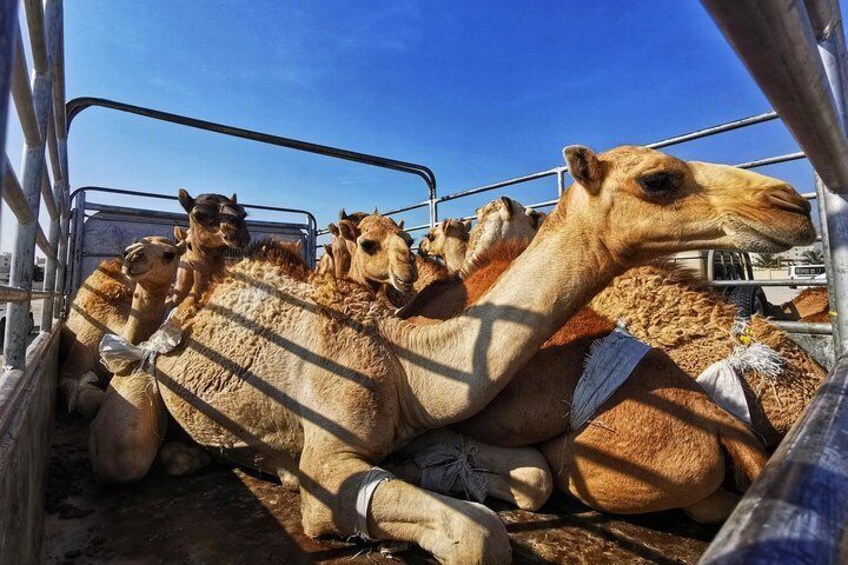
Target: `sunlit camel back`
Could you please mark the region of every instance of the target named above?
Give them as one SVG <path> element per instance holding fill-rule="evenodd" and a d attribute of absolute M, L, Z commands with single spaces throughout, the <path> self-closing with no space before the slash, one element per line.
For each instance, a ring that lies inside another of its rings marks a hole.
<path fill-rule="evenodd" d="M 483 507 L 427 492 L 399 480 L 387 480 L 371 467 L 422 432 L 464 420 L 482 410 L 557 330 L 615 276 L 633 266 L 672 252 L 713 247 L 775 251 L 811 241 L 815 234 L 809 215 L 789 186 L 774 179 L 720 165 L 688 163 L 645 148 L 623 147 L 598 155 L 583 147 L 570 147 L 564 154 L 576 180 L 527 249 L 472 308 L 447 322 L 419 327 L 396 317 L 359 284 L 324 276 L 311 284 L 298 281 L 261 257 L 237 263 L 212 285 L 181 346 L 156 359 L 156 375 L 167 410 L 195 441 L 226 458 L 300 484 L 302 519 L 307 535 L 362 535 L 417 543 L 445 563 L 505 563 L 511 559 L 506 531 L 495 513 Z M 360 495 L 370 499 L 364 518 L 357 519 L 356 502 Z"/>
<path fill-rule="evenodd" d="M 534 238 L 545 217 L 545 215 L 504 196 L 490 202 L 476 211 L 477 225 L 471 231 L 463 266 L 470 267 L 478 256 L 500 241 L 513 240 L 528 242 Z"/>
<path fill-rule="evenodd" d="M 160 307 L 135 308 L 156 299 L 162 286 L 167 293 L 174 280 L 180 256 L 185 250 L 185 241 L 176 245 L 162 237 L 148 237 L 135 242 L 125 251 L 124 259 L 104 260 L 82 285 L 72 305 L 68 319 L 62 330 L 62 347 L 66 351 L 60 373 L 60 389 L 67 400 L 69 411 L 76 411 L 88 419 L 93 418 L 103 399 L 104 389 L 112 374 L 99 362 L 98 346 L 104 334 L 130 332 L 144 340 L 162 323 L 164 298 Z"/>
<path fill-rule="evenodd" d="M 243 207 L 238 204 L 236 193 L 229 197 L 219 194 L 201 194 L 194 198 L 184 189 L 179 189 L 178 200 L 188 214 L 189 220 L 188 234 L 183 236 L 188 241 L 188 249 L 180 266 L 173 294 L 168 300 L 166 308 L 178 307 L 187 297 L 200 298 L 212 276 L 224 267 L 226 250 L 243 250 L 250 240 L 245 219 L 247 215 Z"/>
<path fill-rule="evenodd" d="M 155 382 L 150 374 L 134 371 L 138 361 L 129 361 L 115 373 L 106 390 L 104 399 L 91 426 L 89 446 L 91 463 L 96 476 L 108 481 L 118 479 L 133 480 L 126 466 L 126 458 L 145 458 L 152 462 L 158 450 L 159 440 L 164 434 L 164 412 Z M 171 289 L 179 264 L 179 258 L 187 248 L 183 239 L 176 244 L 164 237 L 146 237 L 129 246 L 124 253 L 123 270 L 129 278 L 137 282 L 132 299 L 131 313 L 120 334 L 129 344 L 138 345 L 149 338 L 163 323 L 166 300 Z M 150 427 L 131 425 L 138 421 L 151 423 Z"/>
<path fill-rule="evenodd" d="M 441 259 L 447 269 L 448 274 L 455 274 L 460 270 L 465 261 L 471 227 L 471 220 L 463 221 L 451 219 L 447 219 L 430 229 L 419 245 L 419 254 L 426 258 L 432 257 Z"/>
<path fill-rule="evenodd" d="M 828 291 L 826 287 L 814 287 L 802 290 L 793 300 L 787 302 L 780 306 L 781 314 L 780 318 L 797 321 L 821 323 L 830 322 L 830 309 L 829 304 Z"/>

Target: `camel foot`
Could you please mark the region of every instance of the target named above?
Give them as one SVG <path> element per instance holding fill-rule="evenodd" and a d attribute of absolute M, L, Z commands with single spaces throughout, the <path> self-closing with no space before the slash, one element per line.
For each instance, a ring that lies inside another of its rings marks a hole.
<path fill-rule="evenodd" d="M 721 488 L 701 501 L 682 509 L 692 520 L 704 524 L 716 524 L 724 522 L 730 515 L 741 498 L 738 494 L 731 493 Z"/>
<path fill-rule="evenodd" d="M 163 445 L 159 454 L 159 459 L 167 474 L 174 477 L 183 477 L 194 473 L 211 463 L 213 457 L 207 451 L 198 446 L 192 445 L 187 445 L 176 441 L 172 441 Z"/>

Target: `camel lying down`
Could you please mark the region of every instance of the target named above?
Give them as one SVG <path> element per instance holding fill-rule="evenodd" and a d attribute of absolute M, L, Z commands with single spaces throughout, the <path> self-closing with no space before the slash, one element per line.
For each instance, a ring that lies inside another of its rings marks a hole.
<path fill-rule="evenodd" d="M 465 420 L 484 408 L 557 330 L 616 275 L 633 266 L 670 252 L 711 247 L 758 251 L 779 250 L 811 241 L 815 236 L 807 203 L 782 181 L 725 166 L 682 161 L 645 148 L 623 147 L 598 155 L 583 147 L 569 147 L 564 154 L 575 181 L 527 249 L 475 305 L 453 319 L 420 327 L 396 318 L 365 287 L 325 276 L 309 284 L 274 257 L 242 260 L 211 285 L 180 346 L 156 360 L 155 373 L 166 409 L 197 443 L 238 463 L 284 477 L 296 477 L 300 486 L 303 526 L 307 535 L 351 535 L 416 543 L 445 563 L 505 563 L 511 555 L 507 534 L 497 515 L 485 507 L 429 492 L 375 470 L 373 466 L 423 432 Z M 386 222 L 382 240 L 365 244 L 372 252 L 402 236 Z M 384 280 L 404 288 L 407 281 L 386 267 Z M 360 222 L 379 223 L 378 216 Z"/>

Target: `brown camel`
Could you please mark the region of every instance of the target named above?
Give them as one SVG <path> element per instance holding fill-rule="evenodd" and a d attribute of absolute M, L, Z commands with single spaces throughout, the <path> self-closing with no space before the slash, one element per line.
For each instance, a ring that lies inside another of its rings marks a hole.
<path fill-rule="evenodd" d="M 91 425 L 89 443 L 90 459 L 95 475 L 101 479 L 110 481 L 135 480 L 125 462 L 139 458 L 149 461 L 148 466 L 155 458 L 164 429 L 165 419 L 156 383 L 148 372 L 134 370 L 138 362 L 124 362 L 110 381 L 105 393 L 105 397 Z M 165 304 L 179 265 L 179 258 L 186 249 L 185 239 L 175 245 L 170 240 L 160 237 L 146 237 L 129 246 L 124 254 L 123 271 L 128 277 L 136 282 L 129 316 L 121 332 L 121 337 L 131 344 L 137 345 L 150 337 L 162 324 L 165 312 Z"/>
<path fill-rule="evenodd" d="M 243 465 L 280 474 L 296 474 L 300 484 L 303 525 L 308 536 L 364 534 L 374 538 L 415 542 L 446 563 L 500 563 L 511 558 L 506 531 L 495 514 L 484 507 L 424 491 L 399 480 L 387 480 L 371 466 L 422 432 L 467 419 L 487 405 L 548 338 L 618 273 L 663 254 L 690 249 L 721 248 L 774 251 L 811 241 L 815 236 L 807 204 L 781 181 L 729 167 L 679 160 L 649 149 L 624 146 L 597 156 L 587 148 L 569 147 L 564 154 L 576 180 L 529 247 L 475 306 L 454 319 L 430 326 L 416 326 L 392 316 L 361 285 L 324 276 L 307 285 L 286 273 L 286 269 L 260 257 L 234 265 L 211 287 L 181 346 L 156 360 L 156 374 L 167 409 L 196 442 Z"/>
<path fill-rule="evenodd" d="M 636 367 L 628 380 L 602 405 L 591 423 L 569 430 L 569 406 L 593 342 L 610 334 L 616 324 L 586 307 L 559 329 L 484 410 L 452 428 L 478 441 L 501 447 L 522 447 L 541 444 L 558 488 L 598 510 L 620 513 L 641 513 L 680 507 L 697 521 L 710 522 L 725 520 L 738 498 L 722 489 L 725 469 L 722 446 L 750 480 L 757 476 L 765 460 L 765 453 L 747 429 L 715 404 L 668 356 L 655 348 Z M 426 290 L 410 306 L 420 318 L 450 319 L 478 301 L 528 245 L 516 241 L 500 243 L 479 257 L 463 279 L 457 277 Z M 401 460 L 411 461 L 417 453 L 432 447 L 435 441 L 424 435 L 397 453 Z M 536 485 L 526 480 L 518 484 L 537 496 L 525 492 L 525 498 L 540 505 L 548 493 L 544 481 Z M 504 482 L 516 482 L 498 467 L 486 469 Z M 416 478 L 416 466 L 408 464 L 400 468 L 403 477 Z M 460 438 L 439 436 L 440 443 L 455 444 Z M 501 499 L 503 487 L 491 493 Z"/>
<path fill-rule="evenodd" d="M 225 262 L 225 254 L 227 250 L 241 251 L 251 240 L 244 220 L 247 215 L 243 207 L 238 205 L 236 193 L 228 198 L 219 194 L 201 194 L 193 199 L 185 189 L 179 189 L 178 200 L 189 215 L 188 250 L 179 269 L 173 293 L 166 303 L 166 310 L 180 305 L 188 296 L 196 298 L 201 296 L 213 275 L 221 270 Z"/>
<path fill-rule="evenodd" d="M 830 313 L 828 292 L 826 287 L 811 287 L 803 290 L 792 300 L 781 305 L 780 308 L 782 314 L 781 318 L 786 319 L 807 322 L 812 322 L 821 323 L 830 322 Z"/>

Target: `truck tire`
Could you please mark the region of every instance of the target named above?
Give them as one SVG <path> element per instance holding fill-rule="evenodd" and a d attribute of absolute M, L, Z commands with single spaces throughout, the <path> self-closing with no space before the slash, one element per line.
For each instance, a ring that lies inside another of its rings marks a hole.
<path fill-rule="evenodd" d="M 765 315 L 767 308 L 767 300 L 761 287 L 757 286 L 741 286 L 739 287 L 732 287 L 726 294 L 729 300 L 737 306 L 739 310 L 739 317 L 748 318 L 755 314 Z"/>

